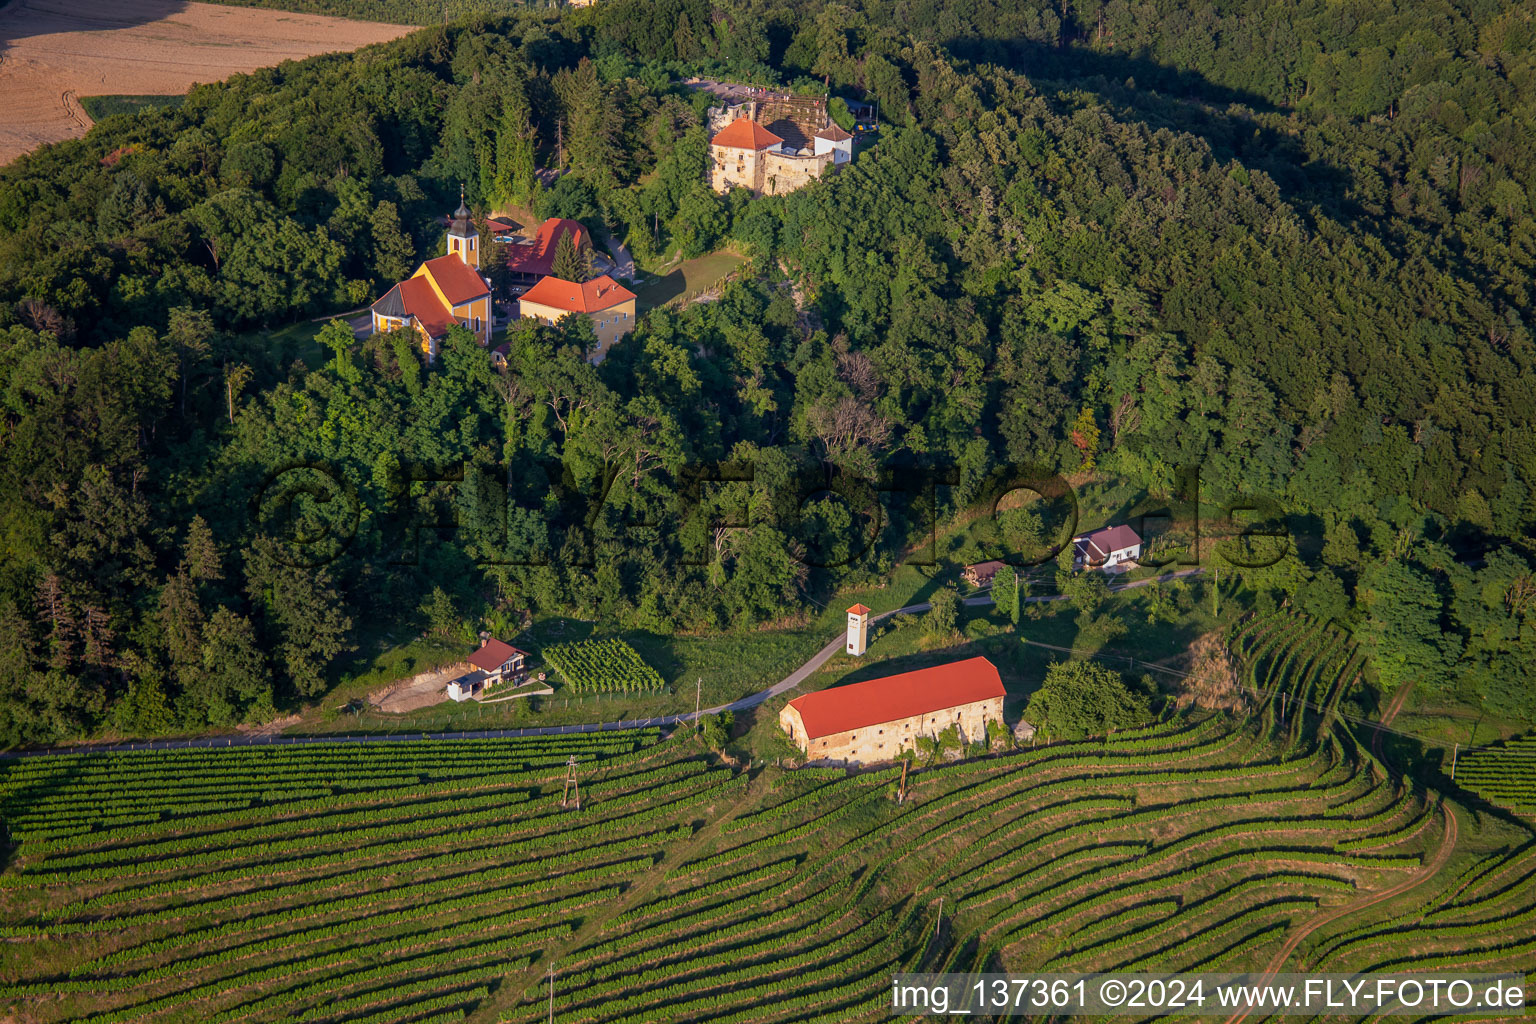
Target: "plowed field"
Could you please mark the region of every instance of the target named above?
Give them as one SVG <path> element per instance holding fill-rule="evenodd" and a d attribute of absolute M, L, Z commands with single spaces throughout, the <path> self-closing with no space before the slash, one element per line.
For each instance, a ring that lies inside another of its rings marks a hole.
<path fill-rule="evenodd" d="M 122 94 L 180 94 L 193 84 L 215 81 L 234 74 L 327 52 L 344 51 L 402 36 L 414 27 L 319 16 L 168 0 L 16 0 L 0 9 L 0 136 L 0 165 L 42 144 L 84 134 L 92 122 L 78 102 L 78 96 Z"/>

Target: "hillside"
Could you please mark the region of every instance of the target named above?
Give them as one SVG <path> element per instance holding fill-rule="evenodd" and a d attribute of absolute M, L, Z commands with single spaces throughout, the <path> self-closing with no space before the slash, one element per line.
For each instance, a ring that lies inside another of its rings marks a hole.
<path fill-rule="evenodd" d="M 1222 543 L 1178 600 L 1263 616 L 1291 607 L 1357 644 L 1364 660 L 1358 708 L 1386 708 L 1395 697 L 1491 713 L 1502 736 L 1535 722 L 1531 528 L 1536 512 L 1527 236 L 1536 222 L 1515 193 L 1530 155 L 1500 141 L 1527 108 L 1520 60 L 1425 59 L 1409 69 L 1456 79 L 1459 99 L 1404 84 L 1385 122 L 1317 90 L 1293 105 L 1195 60 L 1148 36 L 1124 59 L 1083 20 L 1029 68 L 986 43 L 1011 30 L 1038 46 L 1050 26 L 980 8 L 922 22 L 871 6 L 651 7 L 620 2 L 569 13 L 530 11 L 433 28 L 356 54 L 313 58 L 195 88 L 179 108 L 109 118 L 84 138 L 46 147 L 0 170 L 1 492 L 10 556 L 0 568 L 0 736 L 9 744 L 225 730 L 305 708 L 428 634 L 452 644 L 511 623 L 598 619 L 606 630 L 746 643 L 801 627 L 847 593 L 876 589 L 931 536 L 987 509 L 1001 483 L 1024 470 L 1070 483 L 1085 528 L 1142 515 L 1235 526 L 1253 500 L 1284 521 L 1289 553 L 1267 566 Z M 443 247 L 442 220 L 463 188 L 470 204 L 585 220 L 657 272 L 716 251 L 743 261 L 718 300 L 652 311 L 595 367 L 585 322 L 501 324 L 504 365 L 452 331 L 431 367 L 402 336 L 361 338 L 329 315 L 356 311 Z M 843 172 L 786 196 L 717 195 L 706 185 L 708 95 L 684 82 L 729 60 L 744 77 L 878 101 L 882 126 Z M 1412 31 L 1409 15 L 1336 39 L 1321 19 L 1299 20 L 1330 54 Z M 1117 607 L 1074 596 L 1082 637 L 1124 634 Z M 1481 13 L 1455 30 L 1503 54 L 1519 28 Z M 751 468 L 699 503 L 699 473 L 721 464 Z M 1452 103 L 1490 128 L 1457 136 L 1447 125 Z M 1038 539 L 1068 528 L 1060 516 L 1028 525 Z M 695 31 L 739 17 L 762 31 Z M 1423 156 L 1435 146 L 1455 155 L 1456 174 Z M 457 529 L 414 529 L 451 511 Z M 748 508 L 749 526 L 709 528 Z M 293 536 L 330 538 L 297 552 Z"/>
<path fill-rule="evenodd" d="M 842 769 L 732 771 L 711 762 L 692 740 L 633 733 L 562 739 L 332 745 L 36 759 L 7 765 L 0 776 L 0 805 L 18 845 L 0 881 L 8 940 L 0 957 L 0 1004 L 32 1021 L 472 1020 L 534 1023 L 545 1019 L 552 963 L 557 1020 L 619 1023 L 886 1020 L 890 973 L 904 969 L 1239 969 L 1394 970 L 1449 964 L 1460 970 L 1516 970 L 1532 956 L 1526 889 L 1536 877 L 1530 828 L 1475 815 L 1388 772 L 1341 732 L 1290 754 L 1252 729 L 1195 717 L 1082 744 L 1063 744 L 915 772 L 901 803 L 894 769 L 844 778 Z M 569 755 L 577 756 L 580 808 L 565 786 Z"/>

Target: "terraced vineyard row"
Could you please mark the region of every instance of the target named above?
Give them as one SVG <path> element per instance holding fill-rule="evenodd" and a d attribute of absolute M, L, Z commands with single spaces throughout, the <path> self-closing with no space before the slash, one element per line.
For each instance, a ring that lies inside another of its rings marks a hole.
<path fill-rule="evenodd" d="M 534 740 L 199 752 L 18 762 L 0 772 L 0 806 L 28 827 L 1 878 L 0 1012 L 43 1024 L 59 1021 L 493 1021 L 533 1024 L 548 1017 L 550 962 L 560 1022 L 762 1024 L 885 1020 L 890 973 L 908 969 L 1262 969 L 1300 923 L 1406 882 L 1416 887 L 1317 932 L 1298 955 L 1332 968 L 1426 963 L 1468 946 L 1488 968 L 1529 963 L 1536 839 L 1524 832 L 1473 833 L 1471 817 L 1389 775 L 1340 728 L 1317 741 L 1209 717 L 913 772 L 904 802 L 893 800 L 896 771 L 734 771 L 714 765 L 693 741 L 636 733 Z M 89 817 L 89 791 L 110 792 L 138 786 L 141 822 Z M 260 794 L 327 777 L 378 781 L 268 805 Z M 178 809 L 205 787 L 226 787 L 250 807 L 197 813 Z M 560 808 L 566 757 L 580 759 L 582 810 Z M 39 807 L 78 812 L 73 835 L 42 830 Z M 1460 814 L 1463 853 L 1444 859 L 1450 814 Z"/>
<path fill-rule="evenodd" d="M 1257 699 L 1260 709 L 1270 718 L 1273 731 L 1284 734 L 1292 747 L 1319 731 L 1324 732 L 1337 715 L 1338 704 L 1359 676 L 1364 658 L 1345 633 L 1335 626 L 1295 612 L 1284 612 L 1267 617 L 1251 616 L 1233 625 L 1228 635 L 1228 647 L 1238 659 L 1244 687 Z"/>
<path fill-rule="evenodd" d="M 1471 750 L 1460 757 L 1456 777 L 1458 783 L 1492 803 L 1499 804 L 1527 814 L 1536 813 L 1536 736 L 1525 736 L 1491 747 Z"/>

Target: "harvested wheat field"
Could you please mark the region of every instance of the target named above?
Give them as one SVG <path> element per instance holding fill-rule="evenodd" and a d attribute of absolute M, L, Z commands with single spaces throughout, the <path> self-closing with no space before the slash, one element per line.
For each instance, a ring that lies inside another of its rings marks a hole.
<path fill-rule="evenodd" d="M 168 0 L 14 0 L 0 9 L 0 94 L 6 101 L 0 113 L 0 165 L 47 142 L 83 135 L 92 123 L 78 102 L 78 96 L 125 94 L 182 94 L 192 85 L 322 53 L 349 50 L 405 35 L 416 28 L 322 16 Z"/>

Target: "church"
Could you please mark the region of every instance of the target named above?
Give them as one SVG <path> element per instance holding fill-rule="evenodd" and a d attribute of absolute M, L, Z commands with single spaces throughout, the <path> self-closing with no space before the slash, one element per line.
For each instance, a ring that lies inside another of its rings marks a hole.
<path fill-rule="evenodd" d="M 531 239 L 516 238 L 511 224 L 494 220 L 488 222 L 495 239 L 508 243 L 504 250 L 511 294 L 518 295 L 517 314 L 552 326 L 570 314 L 584 315 L 591 321 L 598 345 L 587 357 L 599 362 L 613 344 L 635 327 L 636 295 L 605 274 L 592 275 L 592 242 L 588 230 L 575 220 L 549 218 Z M 395 285 L 371 307 L 373 334 L 408 327 L 414 329 L 429 363 L 435 360 L 449 328 L 457 324 L 471 331 L 483 347 L 489 347 L 494 325 L 491 281 L 483 275 L 479 233 L 462 199 L 448 223 L 444 254 L 421 264 L 412 277 Z M 562 246 L 569 250 L 573 259 L 564 267 L 556 266 Z M 556 277 L 557 268 L 575 280 Z"/>
<path fill-rule="evenodd" d="M 470 329 L 482 346 L 488 346 L 493 326 L 490 282 L 480 274 L 479 236 L 463 198 L 448 227 L 444 255 L 422 263 L 410 278 L 395 285 L 371 307 L 373 334 L 409 326 L 418 333 L 422 350 L 430 363 L 435 360 L 448 329 L 455 324 Z"/>

